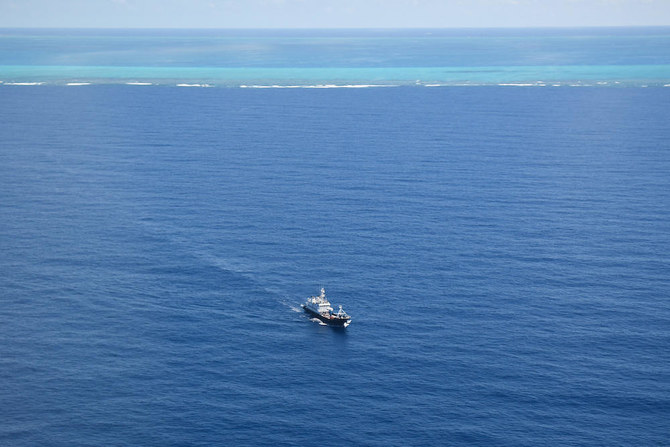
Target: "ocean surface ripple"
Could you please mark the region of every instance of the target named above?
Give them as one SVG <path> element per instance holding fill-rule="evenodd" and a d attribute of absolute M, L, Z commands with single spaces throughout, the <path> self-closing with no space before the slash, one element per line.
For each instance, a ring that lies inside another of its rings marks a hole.
<path fill-rule="evenodd" d="M 37 88 L 2 88 L 0 92 L 0 362 L 1 444 L 14 446 L 155 445 L 515 445 L 664 445 L 670 432 L 670 165 L 669 88 L 517 89 L 506 87 L 419 89 L 213 89 L 92 85 L 75 88 L 44 85 Z M 341 332 L 312 322 L 297 307 L 321 286 L 354 317 L 350 327 Z"/>

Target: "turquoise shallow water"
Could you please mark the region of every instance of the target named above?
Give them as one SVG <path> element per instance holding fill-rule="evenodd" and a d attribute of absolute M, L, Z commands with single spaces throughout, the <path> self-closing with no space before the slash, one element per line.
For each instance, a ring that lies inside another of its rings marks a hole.
<path fill-rule="evenodd" d="M 420 85 L 427 86 L 448 85 L 515 84 L 544 85 L 551 84 L 566 85 L 579 84 L 615 85 L 670 84 L 670 65 L 600 66 L 506 66 L 484 67 L 410 67 L 300 68 L 188 67 L 127 67 L 105 66 L 25 66 L 0 66 L 0 71 L 9 82 L 30 82 L 61 83 L 84 81 L 100 83 L 147 82 L 160 84 L 186 82 L 192 82 L 231 87 L 239 86 L 350 85 Z"/>
<path fill-rule="evenodd" d="M 0 445 L 20 446 L 163 445 L 372 446 L 665 446 L 670 432 L 670 160 L 669 94 L 669 29 L 656 29 L 391 31 L 186 31 L 0 30 L 0 356 Z M 298 304 L 322 287 L 354 317 L 346 332 L 321 326 L 305 317 Z M 238 87 L 350 87 L 400 85 L 394 88 L 178 88 L 174 85 Z M 488 84 L 587 86 L 582 88 L 514 88 Z M 407 88 L 445 84 L 485 87 Z"/>
<path fill-rule="evenodd" d="M 134 82 L 172 85 L 182 83 L 231 87 L 243 86 L 388 85 L 493 85 L 497 84 L 564 85 L 670 85 L 670 28 L 605 28 L 601 29 L 527 30 L 333 30 L 327 31 L 237 30 L 0 30 L 0 81 L 6 84 L 45 83 L 57 84 L 78 83 L 121 83 Z"/>

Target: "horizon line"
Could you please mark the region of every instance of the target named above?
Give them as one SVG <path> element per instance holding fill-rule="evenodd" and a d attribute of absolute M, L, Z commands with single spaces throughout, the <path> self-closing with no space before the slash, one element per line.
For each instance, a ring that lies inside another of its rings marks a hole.
<path fill-rule="evenodd" d="M 596 29 L 619 28 L 670 28 L 670 24 L 665 25 L 561 25 L 539 26 L 474 26 L 452 27 L 376 27 L 354 26 L 332 27 L 189 27 L 179 26 L 175 27 L 151 26 L 143 27 L 133 26 L 129 27 L 119 26 L 86 27 L 38 26 L 6 26 L 0 25 L 0 29 L 17 30 L 129 30 L 487 30 L 528 29 Z"/>

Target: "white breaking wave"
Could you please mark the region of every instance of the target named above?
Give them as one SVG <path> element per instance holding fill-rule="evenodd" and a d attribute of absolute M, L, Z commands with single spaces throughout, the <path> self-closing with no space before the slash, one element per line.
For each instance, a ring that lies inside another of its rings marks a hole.
<path fill-rule="evenodd" d="M 209 84 L 189 84 L 184 83 L 180 84 L 177 84 L 178 87 L 213 87 Z"/>
<path fill-rule="evenodd" d="M 126 82 L 126 85 L 131 85 L 146 86 L 153 85 L 152 83 L 148 82 Z"/>
<path fill-rule="evenodd" d="M 348 84 L 344 85 L 332 84 L 325 84 L 303 85 L 280 85 L 276 84 L 270 85 L 244 85 L 244 84 L 239 86 L 242 88 L 246 88 L 267 89 L 271 88 L 286 89 L 305 88 L 312 89 L 341 88 L 366 88 L 389 87 L 397 87 L 397 85 L 385 84 Z"/>
<path fill-rule="evenodd" d="M 240 85 L 240 88 L 255 88 L 259 89 L 272 88 L 298 88 L 301 86 L 290 86 L 270 85 Z"/>
<path fill-rule="evenodd" d="M 65 85 L 70 86 L 80 86 L 89 85 L 92 83 L 84 82 L 70 82 Z"/>
<path fill-rule="evenodd" d="M 44 84 L 44 82 L 8 82 L 3 85 L 27 86 L 31 86 L 40 85 Z"/>

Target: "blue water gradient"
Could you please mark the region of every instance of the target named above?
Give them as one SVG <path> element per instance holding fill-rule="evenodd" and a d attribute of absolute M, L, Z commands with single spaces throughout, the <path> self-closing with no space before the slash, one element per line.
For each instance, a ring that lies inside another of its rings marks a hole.
<path fill-rule="evenodd" d="M 670 427 L 670 163 L 669 88 L 409 88 L 313 90 L 305 89 L 194 89 L 108 85 L 73 88 L 44 85 L 38 88 L 0 88 L 0 362 L 1 444 L 14 446 L 155 445 L 319 445 L 654 446 L 667 444 Z M 298 305 L 321 286 L 354 317 L 350 327 L 340 332 L 308 320 Z"/>
<path fill-rule="evenodd" d="M 341 85 L 351 83 L 359 85 L 491 85 L 507 83 L 578 85 L 670 85 L 670 27 L 652 28 L 614 28 L 487 30 L 128 30 L 0 30 L 0 81 L 7 83 L 124 83 L 130 81 L 157 84 L 193 83 L 227 87 L 246 85 Z"/>

